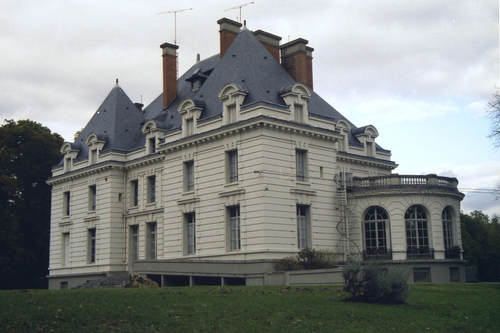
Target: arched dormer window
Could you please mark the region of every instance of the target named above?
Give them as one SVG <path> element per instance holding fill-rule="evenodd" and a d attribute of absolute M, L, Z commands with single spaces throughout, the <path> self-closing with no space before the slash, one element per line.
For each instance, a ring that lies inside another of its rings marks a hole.
<path fill-rule="evenodd" d="M 341 151 L 348 152 L 349 141 L 348 138 L 348 132 L 350 132 L 352 128 L 348 122 L 343 119 L 340 119 L 336 124 L 336 130 L 339 131 L 343 138 L 338 141 L 338 151 Z"/>
<path fill-rule="evenodd" d="M 64 155 L 64 162 L 63 160 L 64 168 L 64 172 L 68 172 L 72 170 L 73 161 L 77 156 L 79 152 L 79 148 L 75 143 L 65 142 L 62 146 L 60 150 L 61 154 Z"/>
<path fill-rule="evenodd" d="M 107 136 L 105 135 L 97 135 L 93 133 L 90 133 L 85 140 L 86 145 L 89 147 L 89 153 L 88 157 L 89 161 L 89 165 L 95 164 L 98 163 L 99 155 L 99 151 L 102 150 L 107 141 Z"/>
<path fill-rule="evenodd" d="M 161 123 L 155 120 L 150 120 L 145 122 L 141 129 L 146 136 L 145 148 L 146 150 L 146 155 L 156 153 L 158 147 L 159 141 L 163 134 L 165 130 L 161 125 Z"/>
<path fill-rule="evenodd" d="M 372 125 L 368 125 L 352 130 L 352 134 L 357 137 L 360 142 L 364 144 L 365 148 L 365 152 L 366 156 L 371 157 L 376 157 L 376 148 L 375 139 L 379 134 L 376 128 Z"/>
<path fill-rule="evenodd" d="M 178 112 L 182 117 L 182 136 L 185 137 L 196 134 L 197 132 L 197 122 L 204 108 L 204 103 L 196 100 L 190 99 L 184 99 L 180 104 L 178 108 Z"/>
<path fill-rule="evenodd" d="M 289 86 L 282 88 L 280 88 L 278 92 L 290 109 L 291 120 L 300 123 L 309 123 L 307 100 L 312 96 L 310 89 L 304 84 L 299 82 Z"/>
<path fill-rule="evenodd" d="M 221 89 L 218 95 L 219 99 L 223 100 L 223 124 L 228 124 L 236 122 L 239 120 L 239 115 L 241 110 L 241 106 L 243 103 L 247 92 L 245 88 L 239 85 L 232 83 L 226 83 Z"/>

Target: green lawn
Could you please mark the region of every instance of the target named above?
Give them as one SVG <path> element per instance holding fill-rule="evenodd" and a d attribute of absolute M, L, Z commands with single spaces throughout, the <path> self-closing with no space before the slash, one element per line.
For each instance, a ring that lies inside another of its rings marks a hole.
<path fill-rule="evenodd" d="M 346 295 L 339 286 L 320 287 L 187 287 L 144 289 L 105 289 L 50 291 L 46 290 L 11 291 L 0 291 L 0 332 L 93 332 L 97 331 L 116 332 L 158 331 L 173 332 L 381 332 L 389 331 L 400 332 L 500 332 L 500 285 L 474 285 L 424 285 L 412 286 L 408 304 L 391 306 L 342 302 Z"/>

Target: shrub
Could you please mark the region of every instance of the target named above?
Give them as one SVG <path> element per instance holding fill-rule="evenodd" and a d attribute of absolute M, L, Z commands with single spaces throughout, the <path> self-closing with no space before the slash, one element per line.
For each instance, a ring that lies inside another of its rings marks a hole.
<path fill-rule="evenodd" d="M 401 267 L 393 267 L 384 274 L 385 270 L 381 269 L 377 264 L 368 263 L 363 267 L 361 263 L 354 263 L 344 267 L 343 276 L 345 284 L 344 291 L 349 292 L 354 299 L 372 303 L 389 304 L 404 304 L 409 294 L 409 287 L 408 285 L 409 271 Z"/>
<path fill-rule="evenodd" d="M 286 257 L 280 260 L 275 263 L 275 269 L 281 271 L 305 270 L 316 269 L 322 269 L 335 267 L 335 262 L 338 255 L 328 250 L 317 250 L 313 248 L 303 248 L 296 256 Z"/>

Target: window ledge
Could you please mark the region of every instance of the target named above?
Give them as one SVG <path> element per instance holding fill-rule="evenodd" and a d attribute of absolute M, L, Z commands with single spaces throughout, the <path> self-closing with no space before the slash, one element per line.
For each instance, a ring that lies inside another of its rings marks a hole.
<path fill-rule="evenodd" d="M 148 203 L 144 206 L 146 206 L 146 208 L 150 208 L 152 207 L 156 208 L 156 202 L 150 202 L 152 203 Z"/>
<path fill-rule="evenodd" d="M 181 199 L 176 202 L 180 205 L 181 204 L 194 203 L 200 201 L 200 198 L 194 195 L 194 192 L 189 192 L 192 196 Z"/>
<path fill-rule="evenodd" d="M 66 226 L 71 225 L 74 223 L 71 221 L 64 221 L 62 222 L 61 223 L 60 221 L 59 226 Z"/>
<path fill-rule="evenodd" d="M 314 196 L 318 193 L 314 190 L 301 188 L 293 188 L 289 191 L 293 194 L 299 194 L 312 195 Z"/>
<path fill-rule="evenodd" d="M 93 216 L 87 217 L 83 219 L 86 222 L 98 220 L 100 219 L 100 217 L 95 215 Z"/>
<path fill-rule="evenodd" d="M 219 197 L 224 197 L 234 195 L 240 195 L 245 193 L 245 189 L 233 188 L 235 189 L 229 189 L 219 193 Z"/>

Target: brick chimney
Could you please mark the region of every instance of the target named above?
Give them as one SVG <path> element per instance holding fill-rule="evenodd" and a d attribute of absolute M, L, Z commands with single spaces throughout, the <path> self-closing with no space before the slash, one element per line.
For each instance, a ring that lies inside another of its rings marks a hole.
<path fill-rule="evenodd" d="M 165 43 L 160 46 L 162 48 L 163 66 L 163 109 L 167 108 L 170 103 L 175 99 L 177 92 L 177 56 L 176 51 L 179 47 L 176 45 Z"/>
<path fill-rule="evenodd" d="M 223 18 L 217 21 L 220 26 L 220 57 L 222 58 L 225 53 L 236 37 L 240 31 L 242 24 L 238 22 L 231 20 L 227 18 Z"/>
<path fill-rule="evenodd" d="M 278 36 L 272 34 L 261 30 L 256 30 L 258 31 L 253 32 L 254 35 L 263 45 L 271 54 L 279 63 L 279 51 L 280 45 L 279 45 L 282 38 Z"/>
<path fill-rule="evenodd" d="M 297 81 L 305 84 L 313 90 L 312 58 L 313 48 L 306 46 L 309 41 L 299 38 L 282 45 L 281 46 L 281 63 L 284 69 Z"/>

